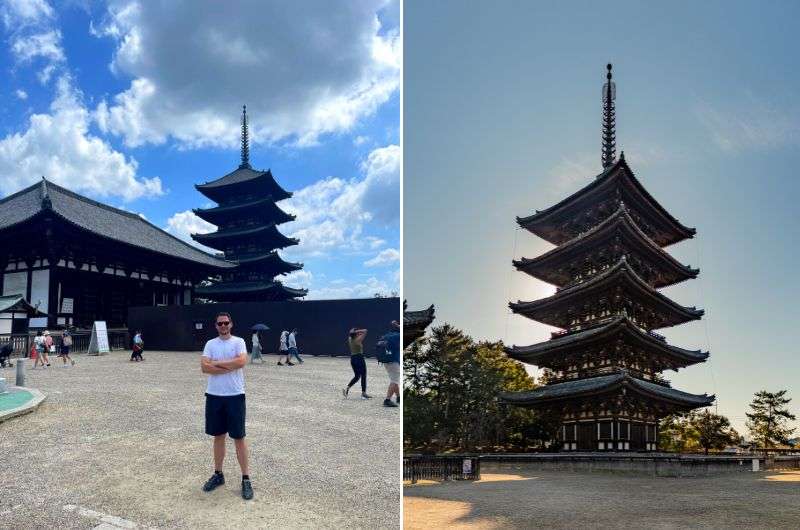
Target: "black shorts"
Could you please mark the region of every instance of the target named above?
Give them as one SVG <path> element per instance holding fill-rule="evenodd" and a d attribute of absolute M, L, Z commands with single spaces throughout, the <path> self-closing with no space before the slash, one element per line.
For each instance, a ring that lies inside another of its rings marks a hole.
<path fill-rule="evenodd" d="M 227 433 L 231 438 L 240 439 L 245 437 L 245 417 L 246 411 L 245 398 L 245 394 L 230 396 L 221 396 L 211 395 L 206 393 L 205 420 L 205 433 L 212 436 L 222 435 Z"/>

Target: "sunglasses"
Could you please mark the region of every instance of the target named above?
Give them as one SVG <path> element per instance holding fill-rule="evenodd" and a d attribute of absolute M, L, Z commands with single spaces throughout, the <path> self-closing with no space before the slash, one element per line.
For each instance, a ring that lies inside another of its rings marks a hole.
<path fill-rule="evenodd" d="M 232 323 L 229 321 L 225 321 L 221 322 L 216 322 L 216 325 L 220 327 L 223 326 L 228 326 Z"/>

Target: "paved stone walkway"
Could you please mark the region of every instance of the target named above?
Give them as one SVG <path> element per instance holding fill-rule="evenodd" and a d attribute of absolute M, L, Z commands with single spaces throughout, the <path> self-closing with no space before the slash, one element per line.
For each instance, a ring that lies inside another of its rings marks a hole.
<path fill-rule="evenodd" d="M 36 412 L 0 423 L 0 528 L 344 528 L 395 529 L 400 527 L 400 410 L 382 408 L 380 399 L 389 381 L 384 370 L 373 361 L 367 362 L 373 400 L 343 399 L 340 390 L 352 375 L 347 358 L 307 357 L 303 366 L 278 367 L 272 355 L 264 365 L 248 365 L 245 369 L 247 400 L 247 438 L 251 448 L 251 475 L 256 496 L 251 502 L 240 499 L 240 478 L 232 442 L 225 463 L 226 485 L 209 494 L 199 489 L 213 469 L 210 438 L 203 433 L 203 394 L 206 380 L 199 368 L 199 353 L 145 352 L 145 363 L 129 363 L 127 353 L 116 352 L 102 357 L 76 356 L 77 366 L 28 370 L 26 384 L 47 393 L 47 399 Z"/>

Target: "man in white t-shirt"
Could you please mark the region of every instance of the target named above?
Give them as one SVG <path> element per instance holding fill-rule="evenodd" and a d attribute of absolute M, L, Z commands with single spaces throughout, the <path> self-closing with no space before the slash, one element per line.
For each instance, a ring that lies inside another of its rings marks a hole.
<path fill-rule="evenodd" d="M 229 314 L 222 312 L 215 317 L 218 337 L 210 340 L 206 343 L 201 359 L 201 369 L 203 373 L 209 374 L 206 391 L 205 420 L 205 433 L 214 437 L 214 475 L 203 485 L 203 490 L 208 492 L 225 483 L 222 467 L 225 455 L 226 434 L 234 440 L 237 457 L 242 473 L 242 497 L 248 500 L 253 498 L 253 491 L 249 476 L 247 447 L 245 443 L 245 397 L 243 367 L 247 362 L 247 351 L 244 339 L 231 335 L 233 323 Z"/>

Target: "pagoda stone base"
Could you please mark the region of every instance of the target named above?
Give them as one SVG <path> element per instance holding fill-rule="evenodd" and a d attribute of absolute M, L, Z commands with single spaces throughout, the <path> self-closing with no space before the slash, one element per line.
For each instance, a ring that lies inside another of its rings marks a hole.
<path fill-rule="evenodd" d="M 618 418 L 602 418 L 563 422 L 557 434 L 561 447 L 561 451 L 578 451 L 583 452 L 592 451 L 626 451 L 649 452 L 658 450 L 658 423 L 617 417 Z"/>

